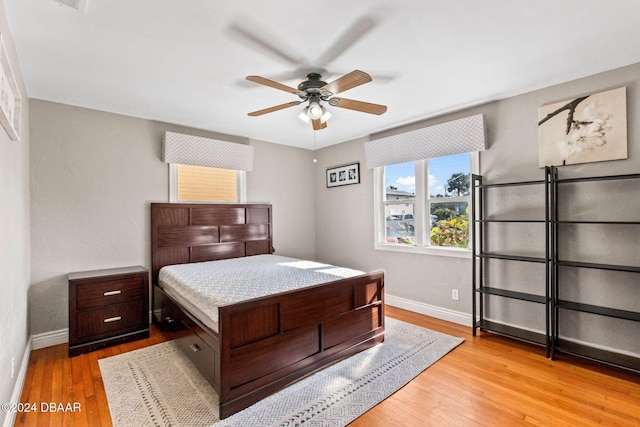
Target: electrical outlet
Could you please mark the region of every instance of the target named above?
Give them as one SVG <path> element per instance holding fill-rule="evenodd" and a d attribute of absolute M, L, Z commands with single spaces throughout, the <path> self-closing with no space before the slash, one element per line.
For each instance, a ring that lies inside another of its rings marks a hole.
<path fill-rule="evenodd" d="M 15 357 L 12 357 L 11 362 L 11 379 L 14 379 L 15 373 Z"/>
<path fill-rule="evenodd" d="M 459 300 L 459 294 L 457 289 L 452 289 L 452 299 L 455 300 Z"/>

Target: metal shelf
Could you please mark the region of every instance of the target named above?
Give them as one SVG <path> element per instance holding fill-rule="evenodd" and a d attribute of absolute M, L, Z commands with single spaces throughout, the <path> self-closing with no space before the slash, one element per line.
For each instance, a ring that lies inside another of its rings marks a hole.
<path fill-rule="evenodd" d="M 475 223 L 545 223 L 547 222 L 543 219 L 485 219 L 481 220 L 474 220 Z"/>
<path fill-rule="evenodd" d="M 498 259 L 507 260 L 527 262 L 540 263 L 546 263 L 545 258 L 539 257 L 519 256 L 502 254 L 490 253 L 482 253 L 475 256 L 482 258 Z"/>
<path fill-rule="evenodd" d="M 608 221 L 586 220 L 563 220 L 561 221 L 555 221 L 554 224 L 594 224 L 615 225 L 640 225 L 640 221 Z"/>
<path fill-rule="evenodd" d="M 477 322 L 475 326 L 484 332 L 491 332 L 539 345 L 546 346 L 547 344 L 547 339 L 545 334 L 530 331 L 496 322 L 485 320 Z"/>
<path fill-rule="evenodd" d="M 476 187 L 484 189 L 487 188 L 506 187 L 521 186 L 536 185 L 543 184 L 547 181 L 543 180 L 535 180 L 531 181 L 511 182 L 505 183 L 485 184 L 481 184 Z"/>
<path fill-rule="evenodd" d="M 599 362 L 603 362 L 610 365 L 635 371 L 640 373 L 640 358 L 614 352 L 599 349 L 589 346 L 587 346 L 564 339 L 558 339 L 555 344 L 555 348 L 560 351 L 582 357 Z"/>
<path fill-rule="evenodd" d="M 636 179 L 640 178 L 640 174 L 623 174 L 621 175 L 614 175 L 600 176 L 590 177 L 574 178 L 556 179 L 555 182 L 559 184 L 566 183 L 597 181 L 615 180 Z"/>
<path fill-rule="evenodd" d="M 634 312 L 630 311 L 598 306 L 593 305 L 562 300 L 558 300 L 557 303 L 557 307 L 570 310 L 584 312 L 627 320 L 636 321 L 640 321 L 640 312 Z"/>
<path fill-rule="evenodd" d="M 482 287 L 475 290 L 480 293 L 499 296 L 508 298 L 521 300 L 531 302 L 544 304 L 547 302 L 547 298 L 544 296 L 521 292 L 492 287 Z"/>
<path fill-rule="evenodd" d="M 640 267 L 636 266 L 617 265 L 611 264 L 605 264 L 593 263 L 570 261 L 557 261 L 555 265 L 562 266 L 596 269 L 615 271 L 629 272 L 640 273 Z"/>

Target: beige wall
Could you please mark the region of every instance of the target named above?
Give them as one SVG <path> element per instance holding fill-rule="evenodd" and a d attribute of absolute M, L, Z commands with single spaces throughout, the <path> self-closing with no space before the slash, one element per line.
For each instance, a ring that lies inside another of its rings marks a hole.
<path fill-rule="evenodd" d="M 31 334 L 37 334 L 68 328 L 68 303 L 67 276 L 68 272 L 133 265 L 142 265 L 150 268 L 150 235 L 149 202 L 168 202 L 168 165 L 160 161 L 164 131 L 170 131 L 252 144 L 256 151 L 254 170 L 247 174 L 248 201 L 272 202 L 274 211 L 274 241 L 277 252 L 283 254 L 299 254 L 312 257 L 314 252 L 313 209 L 313 173 L 305 166 L 311 163 L 311 153 L 307 150 L 296 149 L 257 141 L 235 141 L 232 137 L 109 113 L 38 100 L 31 100 L 32 143 L 31 148 L 31 188 L 32 282 L 29 298 L 30 304 Z"/>
<path fill-rule="evenodd" d="M 315 213 L 313 153 L 308 150 L 258 141 L 251 141 L 251 145 L 255 147 L 255 156 L 254 169 L 247 176 L 247 196 L 249 201 L 257 202 L 262 201 L 270 202 L 273 206 L 274 247 L 277 254 L 309 259 L 315 259 Z"/>
<path fill-rule="evenodd" d="M 469 317 L 471 312 L 471 260 L 436 256 L 378 251 L 373 248 L 373 194 L 372 171 L 366 168 L 363 145 L 366 140 L 357 140 L 320 150 L 316 155 L 319 160 L 316 176 L 316 256 L 320 261 L 341 262 L 363 270 L 384 269 L 387 294 L 413 301 L 426 308 L 433 306 L 445 312 L 449 310 Z M 640 172 L 640 128 L 638 124 L 640 113 L 640 64 L 631 66 L 469 109 L 383 133 L 379 137 L 481 113 L 486 114 L 489 149 L 480 155 L 480 172 L 487 182 L 501 182 L 542 179 L 545 173 L 538 166 L 537 125 L 537 108 L 542 105 L 623 86 L 627 86 L 628 159 L 562 167 L 559 174 L 563 177 L 632 173 Z M 586 340 L 640 354 L 640 340 L 637 333 L 638 325 L 627 321 L 609 320 L 593 316 L 572 314 L 564 316 L 563 328 Z M 640 228 L 613 231 L 608 229 L 593 230 L 588 238 L 580 236 L 578 245 L 564 248 L 565 254 L 595 258 L 605 255 L 611 263 L 621 260 L 637 265 L 640 258 Z M 631 275 L 605 278 L 599 273 L 582 272 L 579 280 L 599 276 L 599 282 L 591 282 L 581 289 L 566 289 L 568 293 L 592 303 L 608 300 L 611 304 L 615 294 L 619 308 L 636 309 L 640 306 L 640 294 L 637 284 L 638 277 Z M 524 324 L 533 329 L 544 330 L 544 314 L 536 307 L 516 302 L 501 301 L 493 306 L 492 314 L 499 320 Z M 494 231 L 488 233 L 487 242 L 516 241 L 525 252 L 531 247 L 541 247 L 544 255 L 544 228 Z M 328 167 L 355 161 L 361 164 L 361 184 L 327 189 L 324 183 L 324 171 Z M 600 199 L 604 193 L 579 191 L 573 195 L 572 203 L 588 200 L 589 212 L 612 205 L 624 211 L 640 213 L 640 197 L 629 198 L 619 194 L 614 204 Z M 516 210 L 524 204 L 532 203 L 527 194 L 521 193 L 513 198 L 499 200 L 503 208 Z M 517 263 L 518 277 L 524 276 L 523 290 L 530 290 L 541 282 L 532 278 L 525 263 Z M 451 300 L 451 289 L 459 289 L 460 301 Z M 496 267 L 503 278 L 509 279 L 511 273 Z M 543 204 L 543 197 L 533 196 L 538 205 Z M 613 287 L 605 287 L 607 280 L 616 282 Z M 613 336 L 611 330 L 621 331 Z M 576 232 L 567 230 L 572 237 Z"/>
<path fill-rule="evenodd" d="M 162 134 L 167 130 L 208 137 L 234 139 L 230 137 L 176 126 L 43 101 L 31 100 L 31 183 L 32 285 L 29 297 L 30 305 L 31 333 L 36 334 L 67 328 L 67 272 L 135 264 L 150 265 L 148 202 L 168 200 L 168 168 L 160 159 Z M 363 138 L 317 151 L 318 164 L 312 162 L 314 155 L 310 151 L 257 141 L 236 140 L 256 148 L 255 169 L 248 174 L 248 199 L 252 202 L 271 202 L 274 206 L 274 243 L 277 253 L 341 264 L 364 270 L 385 269 L 387 294 L 468 319 L 471 311 L 471 261 L 466 259 L 377 251 L 373 249 L 373 174 L 365 165 Z M 537 167 L 537 107 L 543 104 L 626 85 L 628 89 L 629 160 L 563 167 L 561 172 L 565 177 L 640 171 L 639 133 L 637 123 L 640 64 L 632 66 L 477 107 L 387 132 L 380 136 L 480 113 L 487 115 L 489 149 L 480 155 L 481 172 L 488 181 L 539 179 L 543 172 Z M 604 323 L 578 317 L 567 317 L 570 328 L 574 328 L 586 340 L 604 340 L 604 344 L 639 352 L 638 342 L 620 344 L 618 338 L 606 337 L 608 330 L 630 330 L 638 325 Z M 353 161 L 361 162 L 361 184 L 327 189 L 325 185 L 325 168 Z M 523 321 L 533 329 L 541 329 L 540 315 L 528 306 L 503 304 L 494 306 L 496 316 L 515 323 Z M 597 253 L 607 232 L 597 232 L 595 237 L 583 243 L 586 253 Z M 628 304 L 639 305 L 637 288 L 622 280 L 618 292 L 629 293 Z M 640 258 L 637 247 L 623 249 L 614 246 L 608 253 L 615 257 Z M 525 230 L 523 245 L 537 244 L 539 232 Z M 588 298 L 597 300 L 608 293 L 593 283 Z M 640 207 L 634 198 L 623 201 L 623 210 L 637 211 Z M 510 234 L 492 232 L 488 237 L 493 241 L 505 240 Z M 451 301 L 451 289 L 459 289 L 460 301 Z M 533 281 L 522 286 L 536 286 Z"/>
<path fill-rule="evenodd" d="M 23 98 L 21 120 L 21 141 L 12 141 L 0 125 L 0 296 L 0 337 L 2 341 L 0 348 L 0 402 L 10 402 L 29 336 L 27 313 L 27 297 L 30 278 L 29 207 L 29 106 L 13 42 L 6 19 L 4 3 L 0 0 L 0 33 L 4 42 L 13 71 Z M 0 414 L 0 424 L 4 423 L 7 414 L 3 410 Z M 12 357 L 14 361 L 15 373 L 13 380 L 11 376 Z"/>

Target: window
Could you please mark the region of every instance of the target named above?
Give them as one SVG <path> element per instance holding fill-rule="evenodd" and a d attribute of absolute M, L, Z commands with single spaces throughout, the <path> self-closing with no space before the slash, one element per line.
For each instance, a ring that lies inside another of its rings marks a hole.
<path fill-rule="evenodd" d="M 470 154 L 465 153 L 432 159 L 428 160 L 428 186 L 426 196 L 427 210 L 429 214 L 428 226 L 429 230 L 429 243 L 434 246 L 443 246 L 465 248 L 469 248 L 469 231 L 470 179 Z"/>
<path fill-rule="evenodd" d="M 376 248 L 381 249 L 464 256 L 469 256 L 470 240 L 469 216 L 470 196 L 470 173 L 478 169 L 471 165 L 477 163 L 477 155 L 473 153 L 464 153 L 449 156 L 379 167 L 374 170 L 375 179 L 376 227 Z"/>
<path fill-rule="evenodd" d="M 246 188 L 245 184 L 246 172 L 201 166 L 170 164 L 170 202 L 227 202 L 231 203 L 244 202 L 246 198 Z"/>
<path fill-rule="evenodd" d="M 415 162 L 410 162 L 384 167 L 384 192 L 385 242 L 411 245 L 415 244 L 415 225 L 414 216 L 416 201 Z"/>

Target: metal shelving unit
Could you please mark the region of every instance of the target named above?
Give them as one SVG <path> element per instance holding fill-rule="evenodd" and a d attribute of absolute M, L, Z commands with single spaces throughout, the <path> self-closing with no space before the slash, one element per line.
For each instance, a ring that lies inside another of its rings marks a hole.
<path fill-rule="evenodd" d="M 541 180 L 489 184 L 483 183 L 482 176 L 478 175 L 472 175 L 472 209 L 473 243 L 472 249 L 473 265 L 473 298 L 472 302 L 473 320 L 473 336 L 477 336 L 477 331 L 492 332 L 544 346 L 546 350 L 547 357 L 551 357 L 551 289 L 551 258 L 549 206 L 551 186 L 551 168 L 545 168 L 545 179 Z M 541 201 L 545 208 L 545 219 L 494 219 L 485 217 L 485 205 L 486 189 L 493 188 L 504 188 L 522 186 L 544 186 L 545 199 Z M 542 223 L 545 227 L 545 257 L 526 256 L 507 253 L 494 253 L 485 251 L 486 245 L 484 239 L 485 229 L 493 223 L 510 223 L 519 224 Z M 485 273 L 485 264 L 487 260 L 501 260 L 507 262 L 520 262 L 540 264 L 544 264 L 544 287 L 543 294 L 538 294 L 511 290 L 492 284 L 485 284 L 488 280 Z M 519 327 L 488 320 L 485 315 L 485 307 L 486 299 L 492 297 L 513 299 L 531 303 L 544 305 L 545 319 L 545 334 L 534 332 L 524 327 Z"/>
<path fill-rule="evenodd" d="M 473 318 L 473 335 L 476 336 L 478 330 L 496 333 L 545 346 L 548 358 L 555 359 L 557 352 L 565 352 L 620 367 L 640 372 L 640 357 L 600 348 L 596 345 L 560 337 L 559 324 L 563 311 L 571 311 L 635 322 L 640 322 L 640 310 L 627 310 L 601 305 L 588 304 L 559 297 L 560 291 L 565 285 L 559 278 L 559 269 L 592 269 L 634 274 L 640 273 L 640 265 L 623 265 L 562 259 L 558 243 L 561 239 L 570 239 L 559 230 L 566 224 L 581 225 L 640 226 L 640 221 L 580 220 L 558 219 L 559 205 L 558 190 L 562 184 L 617 180 L 640 180 L 640 174 L 613 175 L 579 178 L 559 179 L 557 167 L 546 167 L 544 180 L 491 184 L 483 183 L 482 176 L 472 174 L 473 274 L 473 300 L 472 304 Z M 501 219 L 485 218 L 485 189 L 502 187 L 545 185 L 544 207 L 545 211 L 545 220 Z M 545 257 L 534 257 L 502 253 L 487 253 L 484 235 L 486 227 L 493 223 L 537 223 L 545 223 Z M 486 283 L 485 262 L 489 259 L 545 264 L 544 295 L 515 291 Z M 488 297 L 514 299 L 545 306 L 545 321 L 546 329 L 544 334 L 533 332 L 527 329 L 488 320 L 485 315 L 485 302 Z"/>
<path fill-rule="evenodd" d="M 553 359 L 557 351 L 569 353 L 640 372 L 640 358 L 612 351 L 608 351 L 586 344 L 560 338 L 559 327 L 559 320 L 561 316 L 561 310 L 569 310 L 631 321 L 640 322 L 640 311 L 623 310 L 611 307 L 601 306 L 560 299 L 559 292 L 563 285 L 559 278 L 559 269 L 564 268 L 577 268 L 605 270 L 635 274 L 640 273 L 640 265 L 622 265 L 590 262 L 572 261 L 561 259 L 558 250 L 558 240 L 564 238 L 559 230 L 563 224 L 580 224 L 613 225 L 640 225 L 640 221 L 562 220 L 558 219 L 559 204 L 558 195 L 558 188 L 561 184 L 617 180 L 640 180 L 640 174 L 615 175 L 564 179 L 558 179 L 557 168 L 553 167 L 551 173 L 552 186 L 551 199 L 551 215 L 553 242 L 552 304 L 553 310 L 552 320 L 554 324 L 551 349 L 551 355 Z"/>

